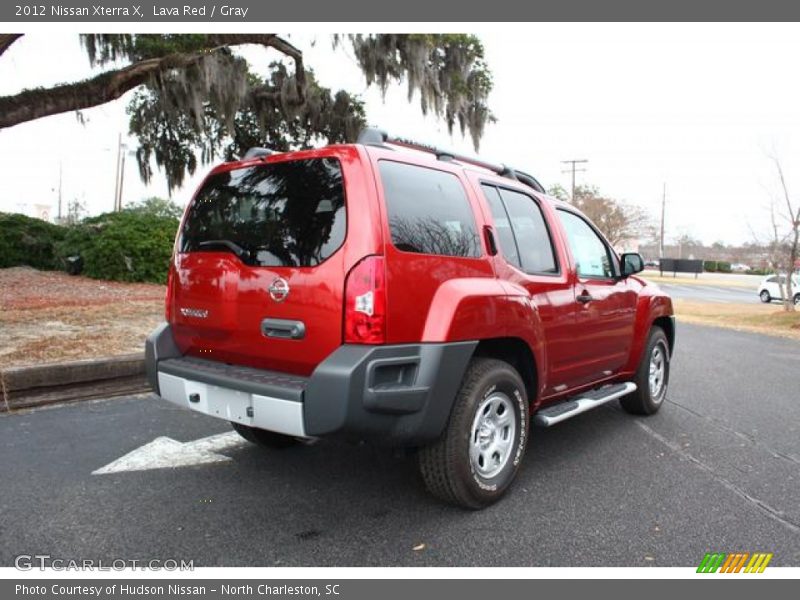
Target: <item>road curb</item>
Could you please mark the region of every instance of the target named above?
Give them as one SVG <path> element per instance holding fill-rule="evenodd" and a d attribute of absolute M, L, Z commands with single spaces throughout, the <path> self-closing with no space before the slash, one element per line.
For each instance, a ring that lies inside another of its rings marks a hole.
<path fill-rule="evenodd" d="M 144 354 L 139 353 L 105 358 L 43 364 L 41 365 L 7 368 L 0 371 L 0 388 L 2 392 L 2 403 L 0 403 L 0 412 L 10 412 L 16 409 L 35 407 L 59 402 L 84 400 L 150 391 L 145 376 Z"/>

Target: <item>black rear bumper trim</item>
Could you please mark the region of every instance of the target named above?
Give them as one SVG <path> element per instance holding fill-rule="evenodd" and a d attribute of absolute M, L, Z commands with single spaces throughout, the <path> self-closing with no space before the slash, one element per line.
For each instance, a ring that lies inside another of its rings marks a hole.
<path fill-rule="evenodd" d="M 170 327 L 164 324 L 147 339 L 146 356 L 148 377 L 157 395 L 159 373 L 242 392 L 301 403 L 305 431 L 309 436 L 348 435 L 395 445 L 419 445 L 437 439 L 444 429 L 469 361 L 477 345 L 477 341 L 440 343 L 381 345 L 342 345 L 318 365 L 309 378 L 181 355 L 174 342 Z"/>
<path fill-rule="evenodd" d="M 203 383 L 254 394 L 299 402 L 303 402 L 303 394 L 309 379 L 275 372 L 185 356 L 161 361 L 158 365 L 159 372 Z"/>

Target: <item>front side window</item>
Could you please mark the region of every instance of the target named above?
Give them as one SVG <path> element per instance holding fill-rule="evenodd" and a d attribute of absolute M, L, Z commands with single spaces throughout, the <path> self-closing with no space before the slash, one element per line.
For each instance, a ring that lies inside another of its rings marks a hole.
<path fill-rule="evenodd" d="M 208 178 L 190 206 L 177 246 L 181 252 L 221 251 L 234 253 L 247 265 L 299 267 L 315 266 L 327 259 L 342 245 L 346 235 L 346 207 L 342 173 L 339 161 L 333 157 L 272 163 L 218 173 Z"/>
<path fill-rule="evenodd" d="M 584 219 L 570 212 L 559 209 L 558 213 L 567 235 L 568 240 L 576 265 L 578 275 L 583 277 L 604 278 L 611 278 L 615 275 L 609 251 L 604 241 Z"/>
<path fill-rule="evenodd" d="M 382 160 L 379 165 L 392 241 L 396 249 L 407 252 L 464 257 L 476 257 L 480 255 L 480 245 L 472 210 L 462 184 L 455 175 L 441 171 L 392 161 Z"/>

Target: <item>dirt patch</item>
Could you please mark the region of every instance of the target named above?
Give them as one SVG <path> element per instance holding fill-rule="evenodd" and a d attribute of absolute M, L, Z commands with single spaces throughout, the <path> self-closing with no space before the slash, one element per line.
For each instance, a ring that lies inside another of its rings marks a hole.
<path fill-rule="evenodd" d="M 142 351 L 146 335 L 163 319 L 165 287 L 161 285 L 111 282 L 71 276 L 60 272 L 47 272 L 21 267 L 0 269 L 0 368 L 54 361 L 109 356 Z"/>
<path fill-rule="evenodd" d="M 679 321 L 698 324 L 725 327 L 746 331 L 796 339 L 800 340 L 800 311 L 788 312 L 781 307 L 776 305 L 708 303 L 682 300 L 673 300 L 675 311 Z"/>

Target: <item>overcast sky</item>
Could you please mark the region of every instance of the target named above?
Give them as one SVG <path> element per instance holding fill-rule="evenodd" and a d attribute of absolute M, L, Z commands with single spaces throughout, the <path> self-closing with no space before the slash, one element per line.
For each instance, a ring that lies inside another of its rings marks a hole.
<path fill-rule="evenodd" d="M 691 25 L 531 24 L 522 26 L 491 26 L 476 31 L 484 41 L 495 84 L 489 103 L 498 120 L 487 129 L 480 155 L 533 173 L 547 187 L 557 183 L 570 186 L 560 160 L 588 158 L 587 171 L 578 175 L 578 182 L 597 185 L 604 194 L 645 207 L 655 218 L 659 215 L 663 182 L 667 183 L 667 240 L 685 233 L 709 243 L 719 240 L 738 243 L 768 236 L 768 206 L 777 182 L 767 154 L 775 152 L 782 158 L 790 183 L 800 194 L 800 82 L 795 65 L 800 52 L 799 25 Z M 0 210 L 35 214 L 36 204 L 56 207 L 59 165 L 63 165 L 63 196 L 84 200 L 92 214 L 112 209 L 117 135 L 127 131 L 126 98 L 83 112 L 87 124 L 81 125 L 72 113 L 50 117 L 0 131 L 0 175 L 5 186 L 0 197 Z M 471 141 L 452 136 L 433 117 L 423 118 L 416 99 L 409 104 L 403 86 L 392 90 L 384 103 L 377 90 L 368 90 L 354 60 L 344 51 L 331 52 L 328 36 L 295 35 L 289 37 L 305 51 L 306 61 L 324 85 L 363 93 L 370 122 L 395 133 L 471 153 Z M 42 33 L 25 35 L 0 60 L 0 96 L 25 88 L 84 78 L 92 74 L 76 34 Z M 167 193 L 164 177 L 158 175 L 149 187 L 140 181 L 133 157 L 128 158 L 125 174 L 124 202 Z M 277 56 L 255 47 L 243 52 L 258 70 Z M 184 205 L 207 166 L 173 196 Z"/>

